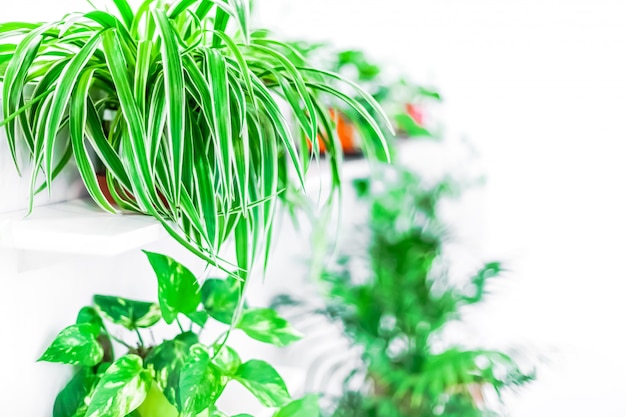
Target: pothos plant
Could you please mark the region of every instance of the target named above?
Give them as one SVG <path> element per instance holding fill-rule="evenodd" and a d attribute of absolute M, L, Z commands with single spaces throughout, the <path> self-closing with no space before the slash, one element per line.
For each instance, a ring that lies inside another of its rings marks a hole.
<path fill-rule="evenodd" d="M 450 260 L 443 251 L 448 235 L 439 215 L 438 207 L 443 198 L 458 194 L 463 187 L 449 178 L 433 186 L 425 184 L 418 175 L 401 167 L 386 167 L 371 178 L 355 181 L 356 191 L 369 211 L 366 229 L 358 229 L 350 242 L 367 242 L 366 246 L 352 245 L 342 253 L 336 266 L 323 272 L 324 307 L 315 309 L 333 322 L 340 323 L 344 333 L 354 349 L 358 365 L 347 374 L 342 395 L 332 401 L 327 414 L 336 417 L 370 416 L 375 417 L 444 416 L 477 417 L 498 415 L 486 400 L 489 395 L 527 383 L 533 379 L 533 373 L 523 371 L 515 357 L 497 350 L 468 348 L 447 343 L 441 333 L 448 324 L 462 319 L 461 311 L 484 301 L 488 281 L 503 271 L 499 262 L 486 262 L 476 273 L 461 281 L 454 280 L 450 271 Z M 334 348 L 334 353 L 325 351 L 317 365 L 325 364 L 327 369 L 345 369 L 346 355 Z M 277 304 L 289 304 L 299 309 L 310 308 L 310 300 L 291 300 L 287 297 L 278 300 Z"/>
<path fill-rule="evenodd" d="M 135 301 L 115 296 L 94 295 L 93 306 L 81 308 L 75 323 L 62 330 L 39 360 L 64 363 L 77 367 L 73 378 L 57 396 L 53 411 L 53 417 L 191 417 L 199 416 L 226 417 L 224 413 L 217 409 L 216 402 L 227 385 L 235 381 L 247 388 L 264 407 L 276 408 L 275 417 L 319 417 L 319 411 L 316 396 L 309 396 L 293 401 L 281 376 L 269 363 L 258 360 L 242 361 L 236 351 L 226 343 L 229 332 L 244 331 L 251 339 L 279 346 L 285 346 L 300 339 L 300 334 L 272 309 L 250 307 L 241 302 L 242 294 L 241 282 L 231 277 L 224 279 L 206 279 L 201 286 L 191 271 L 173 259 L 161 254 L 146 252 L 158 280 L 158 302 Z M 153 328 L 164 321 L 168 325 L 177 324 L 180 333 L 172 339 L 154 342 Z M 225 333 L 208 343 L 203 342 L 202 330 L 210 326 L 219 327 L 219 322 Z M 136 345 L 122 338 L 112 327 L 126 329 L 131 340 L 137 341 Z M 126 351 L 117 357 L 114 345 Z M 149 334 L 153 344 L 146 343 Z M 237 417 L 251 417 L 245 413 Z"/>
<path fill-rule="evenodd" d="M 391 127 L 377 102 L 359 86 L 327 70 L 311 67 L 291 46 L 255 32 L 249 26 L 249 5 L 247 0 L 145 0 L 134 10 L 126 0 L 109 0 L 110 7 L 94 9 L 85 13 L 70 13 L 58 21 L 46 23 L 13 22 L 0 24 L 0 80 L 2 84 L 3 125 L 17 169 L 16 147 L 25 146 L 33 163 L 31 196 L 52 186 L 52 182 L 73 157 L 91 198 L 106 211 L 130 210 L 152 216 L 179 242 L 206 262 L 245 279 L 256 256 L 268 253 L 277 201 L 288 187 L 304 190 L 304 181 L 311 158 L 303 137 L 313 138 L 314 151 L 322 141 L 330 158 L 329 171 L 335 191 L 339 188 L 342 153 L 327 106 L 336 101 L 352 108 L 371 132 L 366 141 L 367 155 L 379 159 L 388 159 L 384 130 Z M 116 205 L 109 203 L 97 180 L 98 163 L 105 168 L 107 185 Z M 236 255 L 224 260 L 221 248 L 228 239 L 234 239 Z M 62 152 L 54 151 L 64 130 L 69 130 L 70 141 Z"/>

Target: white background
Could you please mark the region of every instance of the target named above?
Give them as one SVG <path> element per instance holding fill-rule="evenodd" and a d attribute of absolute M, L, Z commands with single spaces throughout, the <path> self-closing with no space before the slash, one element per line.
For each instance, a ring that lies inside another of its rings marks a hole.
<path fill-rule="evenodd" d="M 626 416 L 626 406 L 622 399 L 626 390 L 623 322 L 626 317 L 624 251 L 626 201 L 624 197 L 626 121 L 626 2 L 603 0 L 524 0 L 476 1 L 371 0 L 259 0 L 257 21 L 289 37 L 331 40 L 342 46 L 363 48 L 384 63 L 408 73 L 417 80 L 437 85 L 444 95 L 447 136 L 454 138 L 465 136 L 477 147 L 488 182 L 482 193 L 476 220 L 481 235 L 474 239 L 481 252 L 505 260 L 511 272 L 498 283 L 487 307 L 471 317 L 473 328 L 484 342 L 500 345 L 520 344 L 548 360 L 539 366 L 538 381 L 509 403 L 513 417 L 594 416 Z M 83 6 L 83 1 L 3 1 L 1 20 L 38 20 L 59 17 L 64 11 Z M 75 280 L 89 280 L 88 267 L 103 262 L 88 258 L 69 272 L 54 272 L 45 278 L 73 287 Z M 28 284 L 18 286 L 2 281 L 6 304 L 16 291 L 28 291 Z M 62 317 L 54 317 L 50 334 L 72 318 L 75 305 Z M 82 282 L 84 298 L 74 304 L 83 304 L 93 289 Z M 0 392 L 3 404 L 10 389 L 13 382 Z M 35 401 L 31 396 L 15 394 L 23 401 Z M 30 390 L 50 385 L 40 381 Z M 28 385 L 27 377 L 17 381 Z M 33 355 L 41 346 L 32 347 Z"/>

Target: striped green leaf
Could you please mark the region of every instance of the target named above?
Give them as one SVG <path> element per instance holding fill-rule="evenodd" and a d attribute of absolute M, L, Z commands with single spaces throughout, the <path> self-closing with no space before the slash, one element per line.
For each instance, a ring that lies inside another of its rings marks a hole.
<path fill-rule="evenodd" d="M 168 119 L 168 135 L 166 136 L 169 141 L 167 149 L 169 153 L 168 164 L 171 168 L 171 187 L 174 193 L 174 201 L 178 202 L 180 195 L 180 183 L 182 175 L 185 128 L 184 122 L 185 118 L 185 91 L 183 83 L 183 68 L 176 34 L 167 16 L 163 10 L 155 9 L 153 13 L 161 35 L 161 54 L 163 61 L 163 68 L 165 91 L 165 97 Z"/>

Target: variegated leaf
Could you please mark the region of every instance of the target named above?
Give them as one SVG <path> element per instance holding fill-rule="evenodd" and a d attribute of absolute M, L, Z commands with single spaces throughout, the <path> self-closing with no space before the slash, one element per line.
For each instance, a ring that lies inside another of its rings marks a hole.
<path fill-rule="evenodd" d="M 97 327 L 90 323 L 82 323 L 73 325 L 67 327 L 59 333 L 53 342 L 39 359 L 39 361 L 58 362 L 74 365 L 93 366 L 97 365 L 102 359 L 104 353 L 103 349 L 96 339 L 101 330 Z"/>
<path fill-rule="evenodd" d="M 149 372 L 143 368 L 142 360 L 139 356 L 128 354 L 115 361 L 104 374 L 96 387 L 85 417 L 123 417 L 137 409 L 144 400 L 151 385 L 152 379 Z"/>

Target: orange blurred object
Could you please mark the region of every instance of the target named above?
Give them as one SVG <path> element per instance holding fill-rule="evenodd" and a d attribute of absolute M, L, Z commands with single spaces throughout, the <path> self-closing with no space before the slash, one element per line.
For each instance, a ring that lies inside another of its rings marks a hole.
<path fill-rule="evenodd" d="M 356 134 L 355 129 L 351 122 L 344 116 L 340 112 L 336 112 L 334 109 L 330 109 L 329 111 L 332 118 L 335 122 L 336 126 L 335 126 L 337 135 L 344 153 L 354 153 L 358 151 L 356 144 Z M 318 135 L 318 140 L 320 153 L 326 153 L 326 147 L 320 135 Z M 312 144 L 309 138 L 307 139 L 307 144 L 310 152 L 312 149 Z"/>

